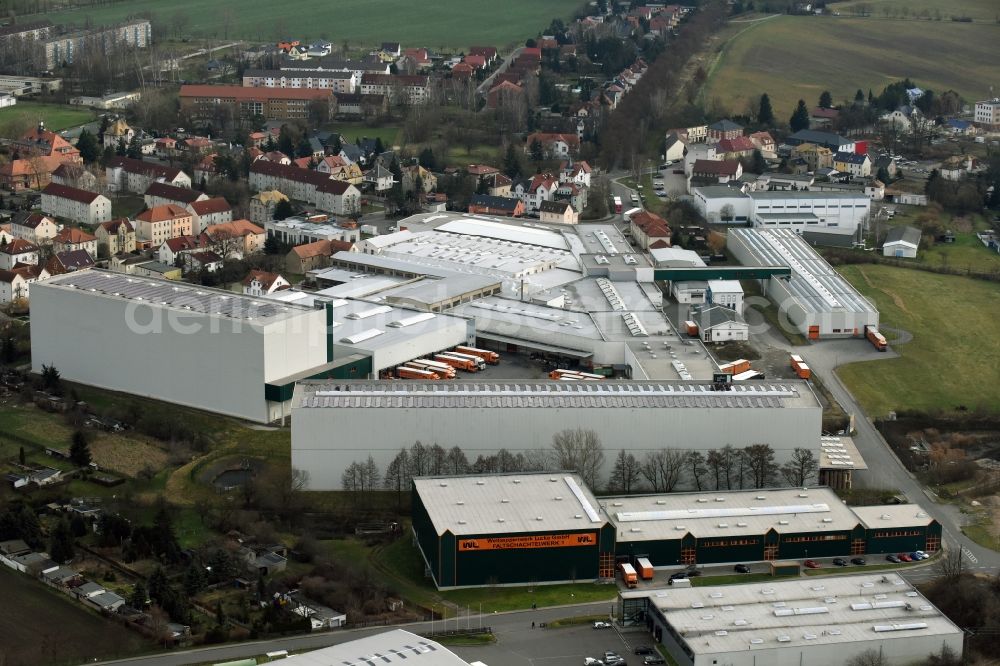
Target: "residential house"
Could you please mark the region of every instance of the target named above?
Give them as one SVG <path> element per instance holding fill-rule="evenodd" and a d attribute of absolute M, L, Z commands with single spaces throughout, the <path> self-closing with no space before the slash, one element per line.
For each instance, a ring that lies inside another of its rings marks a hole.
<path fill-rule="evenodd" d="M 665 151 L 664 158 L 666 162 L 671 163 L 681 160 L 684 156 L 686 147 L 684 142 L 677 134 L 672 132 L 667 135 L 665 143 Z"/>
<path fill-rule="evenodd" d="M 87 602 L 91 604 L 101 611 L 108 613 L 113 613 L 117 612 L 125 605 L 126 600 L 114 592 L 106 591 L 87 599 Z"/>
<path fill-rule="evenodd" d="M 29 299 L 29 288 L 31 283 L 48 278 L 49 274 L 45 269 L 34 265 L 20 265 L 10 269 L 2 268 L 4 256 L 0 249 L 0 304 L 5 304 L 17 301 Z"/>
<path fill-rule="evenodd" d="M 80 224 L 96 225 L 111 219 L 111 201 L 103 195 L 92 192 L 50 182 L 41 193 L 41 208 L 45 213 Z"/>
<path fill-rule="evenodd" d="M 496 47 L 488 46 L 473 46 L 468 49 L 468 54 L 473 55 L 479 55 L 485 57 L 488 64 L 492 64 L 498 57 L 498 51 Z"/>
<path fill-rule="evenodd" d="M 816 128 L 827 128 L 833 125 L 839 117 L 839 110 L 832 108 L 814 107 L 810 112 L 810 126 Z"/>
<path fill-rule="evenodd" d="M 711 160 L 697 159 L 692 166 L 691 184 L 723 184 L 733 181 L 739 180 L 743 172 L 741 163 L 736 160 Z"/>
<path fill-rule="evenodd" d="M 136 134 L 133 128 L 128 125 L 123 118 L 118 118 L 109 124 L 104 133 L 103 138 L 103 147 L 115 149 L 120 145 L 126 146 L 132 141 Z"/>
<path fill-rule="evenodd" d="M 585 161 L 579 161 L 575 162 L 570 160 L 561 163 L 559 171 L 559 179 L 561 183 L 571 182 L 577 185 L 586 187 L 590 187 L 592 170 L 589 164 Z"/>
<path fill-rule="evenodd" d="M 491 109 L 495 109 L 502 106 L 508 107 L 523 98 L 525 92 L 523 87 L 515 82 L 507 81 L 502 81 L 491 87 L 487 93 L 487 107 Z M 453 74 L 456 72 L 453 67 Z"/>
<path fill-rule="evenodd" d="M 575 183 L 569 180 L 568 182 L 560 183 L 555 192 L 554 200 L 568 202 L 573 208 L 577 212 L 585 210 L 587 206 L 589 194 L 589 188 Z"/>
<path fill-rule="evenodd" d="M 170 203 L 185 207 L 195 202 L 208 199 L 209 195 L 203 192 L 186 187 L 180 187 L 163 182 L 157 181 L 149 184 L 144 194 L 145 207 L 149 208 Z"/>
<path fill-rule="evenodd" d="M 49 275 L 59 275 L 75 271 L 94 267 L 95 263 L 91 254 L 84 250 L 80 249 L 58 252 L 54 252 L 49 258 L 45 265 L 45 269 Z"/>
<path fill-rule="evenodd" d="M 393 187 L 395 180 L 391 171 L 378 162 L 369 171 L 364 174 L 363 183 L 376 192 L 384 192 L 389 190 Z"/>
<path fill-rule="evenodd" d="M 136 216 L 137 240 L 157 246 L 172 238 L 191 235 L 193 228 L 193 216 L 189 211 L 175 204 L 164 204 L 141 212 Z"/>
<path fill-rule="evenodd" d="M 1000 130 L 1000 98 L 993 98 L 993 99 L 976 102 L 974 110 L 974 121 L 977 126 L 983 129 L 990 131 Z"/>
<path fill-rule="evenodd" d="M 79 572 L 71 568 L 64 566 L 58 566 L 43 571 L 40 577 L 43 582 L 53 587 L 62 588 L 70 587 L 71 583 L 78 582 L 82 577 Z"/>
<path fill-rule="evenodd" d="M 92 172 L 85 168 L 82 164 L 70 162 L 64 162 L 57 167 L 51 176 L 51 182 L 63 185 L 91 191 L 97 191 L 97 178 Z"/>
<path fill-rule="evenodd" d="M 579 214 L 569 202 L 551 200 L 553 201 L 543 201 L 539 207 L 540 219 L 541 223 L 568 224 L 577 224 L 579 220 Z"/>
<path fill-rule="evenodd" d="M 521 180 L 515 183 L 512 189 L 512 193 L 524 202 L 528 211 L 537 211 L 543 201 L 548 201 L 553 199 L 560 185 L 559 181 L 550 174 L 537 174 L 530 179 Z"/>
<path fill-rule="evenodd" d="M 204 155 L 210 153 L 214 147 L 212 140 L 206 137 L 191 136 L 184 139 L 180 142 L 186 152 L 190 155 Z"/>
<path fill-rule="evenodd" d="M 316 206 L 321 210 L 333 212 L 338 215 L 353 217 L 361 213 L 361 193 L 359 189 L 349 182 L 330 179 L 317 186 Z"/>
<path fill-rule="evenodd" d="M 288 197 L 278 190 L 261 191 L 251 197 L 249 207 L 249 217 L 250 221 L 260 226 L 264 225 L 268 221 L 274 219 L 274 211 L 277 204 L 282 201 L 288 201 Z"/>
<path fill-rule="evenodd" d="M 232 222 L 232 208 L 224 197 L 215 197 L 208 199 L 200 200 L 184 206 L 192 215 L 192 234 L 199 235 L 206 227 Z"/>
<path fill-rule="evenodd" d="M 897 171 L 897 164 L 894 158 L 888 155 L 883 155 L 875 158 L 872 165 L 873 172 L 877 174 L 884 169 L 890 178 L 895 178 Z"/>
<path fill-rule="evenodd" d="M 292 165 L 292 158 L 278 150 L 272 150 L 274 151 L 269 151 L 260 156 L 260 160 L 266 161 L 282 165 Z"/>
<path fill-rule="evenodd" d="M 156 256 L 158 261 L 163 264 L 170 266 L 175 266 L 179 263 L 178 258 L 188 253 L 195 251 L 204 250 L 208 248 L 210 241 L 206 235 L 201 235 L 197 237 L 193 236 L 182 236 L 173 238 L 169 238 L 161 244 L 156 250 Z"/>
<path fill-rule="evenodd" d="M 471 80 L 475 72 L 475 68 L 469 64 L 464 62 L 458 62 L 451 67 L 451 78 L 454 80 L 463 81 L 467 81 Z M 491 108 L 496 108 L 496 99 L 493 99 Z M 488 95 L 488 106 L 491 102 Z"/>
<path fill-rule="evenodd" d="M 266 239 L 265 229 L 245 219 L 240 219 L 233 221 L 212 225 L 205 228 L 204 233 L 211 240 L 213 249 L 219 254 L 225 257 L 233 256 L 241 258 L 263 250 Z"/>
<path fill-rule="evenodd" d="M 973 122 L 954 118 L 948 119 L 944 124 L 946 131 L 956 136 L 972 136 L 976 134 L 978 130 Z"/>
<path fill-rule="evenodd" d="M 243 294 L 253 296 L 263 296 L 268 295 L 283 289 L 287 289 L 291 287 L 290 283 L 279 274 L 256 270 L 251 270 L 243 282 Z"/>
<path fill-rule="evenodd" d="M 855 152 L 855 141 L 840 136 L 834 133 L 806 129 L 808 130 L 801 130 L 785 138 L 784 143 L 790 146 L 798 146 L 806 143 L 810 143 L 827 148 L 833 153 L 838 152 Z"/>
<path fill-rule="evenodd" d="M 53 240 L 53 252 L 63 252 L 81 250 L 86 252 L 93 258 L 97 258 L 97 248 L 98 244 L 97 237 L 77 227 L 63 227 Z"/>
<path fill-rule="evenodd" d="M 62 163 L 82 163 L 79 152 L 75 147 L 57 133 L 46 130 L 41 122 L 36 128 L 26 133 L 19 139 L 10 142 L 9 146 L 15 158 L 9 162 L 0 166 L 0 187 L 16 192 L 31 188 L 41 189 L 51 181 L 52 174 Z"/>
<path fill-rule="evenodd" d="M 752 156 L 756 148 L 750 137 L 740 136 L 730 139 L 721 139 L 716 145 L 717 154 L 727 160 L 736 160 Z"/>
<path fill-rule="evenodd" d="M 311 630 L 332 629 L 342 627 L 347 623 L 347 617 L 345 613 L 337 612 L 306 597 L 296 590 L 284 596 L 289 600 L 283 606 L 297 615 L 309 619 Z"/>
<path fill-rule="evenodd" d="M 7 270 L 11 270 L 20 265 L 37 265 L 39 261 L 40 248 L 32 242 L 20 238 L 16 238 L 4 246 L 0 246 L 0 269 Z"/>
<path fill-rule="evenodd" d="M 191 178 L 181 170 L 177 168 L 165 166 L 131 158 L 117 156 L 109 160 L 105 168 L 108 188 L 113 191 L 138 193 L 144 193 L 152 182 L 159 181 L 182 187 L 191 188 Z"/>
<path fill-rule="evenodd" d="M 707 141 L 712 142 L 718 142 L 724 139 L 734 139 L 743 135 L 744 128 L 731 120 L 725 119 L 712 124 L 707 127 Z"/>
<path fill-rule="evenodd" d="M 883 256 L 901 258 L 916 258 L 922 235 L 919 229 L 909 226 L 898 226 L 890 229 L 883 244 Z"/>
<path fill-rule="evenodd" d="M 337 156 L 331 156 L 326 158 L 317 165 L 316 171 L 326 174 L 333 179 L 347 182 L 356 186 L 362 185 L 364 181 L 365 175 L 361 168 L 360 163 L 346 163 L 335 165 L 337 160 L 343 160 Z"/>
<path fill-rule="evenodd" d="M 505 197 L 510 196 L 511 192 L 512 180 L 504 174 L 500 173 L 494 173 L 483 176 L 480 180 L 480 183 L 485 185 L 488 194 L 492 196 L 498 196 Z"/>
<path fill-rule="evenodd" d="M 154 140 L 154 154 L 161 159 L 166 159 L 175 156 L 177 153 L 177 140 L 171 137 L 159 137 Z"/>
<path fill-rule="evenodd" d="M 303 275 L 314 269 L 328 267 L 331 262 L 331 258 L 336 252 L 345 251 L 356 251 L 354 243 L 348 241 L 326 240 L 322 240 L 293 247 L 286 257 L 286 273 L 293 275 Z"/>
<path fill-rule="evenodd" d="M 791 151 L 790 156 L 790 160 L 802 160 L 808 170 L 812 172 L 825 168 L 833 168 L 833 160 L 834 154 L 828 147 L 810 143 L 804 143 L 794 147 Z"/>
<path fill-rule="evenodd" d="M 429 102 L 431 97 L 430 78 L 426 75 L 404 75 L 366 73 L 362 75 L 360 91 L 362 95 L 386 96 L 391 104 L 404 103 L 413 106 L 423 105 Z"/>
<path fill-rule="evenodd" d="M 298 120 L 307 121 L 317 115 L 332 117 L 336 114 L 337 101 L 331 89 L 313 88 L 248 87 L 233 85 L 182 85 L 179 93 L 181 112 L 198 122 L 213 122 L 217 117 L 221 108 L 227 109 L 233 118 L 246 123 L 252 122 L 261 117 L 267 120 Z"/>
<path fill-rule="evenodd" d="M 837 153 L 833 158 L 833 168 L 839 172 L 846 173 L 856 177 L 866 178 L 872 175 L 872 162 L 867 154 L 847 153 Z"/>
<path fill-rule="evenodd" d="M 948 158 L 942 162 L 939 171 L 940 174 L 943 179 L 953 181 L 958 181 L 977 168 L 977 159 L 971 155 L 956 155 Z"/>
<path fill-rule="evenodd" d="M 481 214 L 514 217 L 522 217 L 525 212 L 525 206 L 523 201 L 517 198 L 475 194 L 471 196 L 469 201 L 468 212 L 471 214 Z"/>
<path fill-rule="evenodd" d="M 224 263 L 224 258 L 212 251 L 206 250 L 190 251 L 183 254 L 184 266 L 185 271 L 192 271 L 212 273 L 216 272 L 222 268 Z"/>
<path fill-rule="evenodd" d="M 915 113 L 920 113 L 908 107 L 904 107 L 884 114 L 879 117 L 880 124 L 890 126 L 900 132 L 909 132 L 912 127 Z"/>
<path fill-rule="evenodd" d="M 404 192 L 412 192 L 417 189 L 418 181 L 422 188 L 423 192 L 431 192 L 437 189 L 437 178 L 433 173 L 418 164 L 412 164 L 401 167 L 401 185 Z"/>
<path fill-rule="evenodd" d="M 318 195 L 318 187 L 330 180 L 329 174 L 288 165 L 283 165 L 263 160 L 259 160 L 250 166 L 249 184 L 251 188 L 258 191 L 278 190 L 290 198 L 317 205 Z"/>
<path fill-rule="evenodd" d="M 96 228 L 95 235 L 97 240 L 98 256 L 112 256 L 122 253 L 133 253 L 136 248 L 136 234 L 132 223 L 126 218 L 119 218 L 103 223 Z"/>
<path fill-rule="evenodd" d="M 8 224 L 0 224 L 0 245 L 8 243 L 14 238 L 11 232 L 11 226 L 8 222 Z"/>
<path fill-rule="evenodd" d="M 658 215 L 645 210 L 641 210 L 628 216 L 630 224 L 629 229 L 632 237 L 639 246 L 647 250 L 656 243 L 658 247 L 671 247 L 672 232 L 667 221 Z"/>
<path fill-rule="evenodd" d="M 748 137 L 754 145 L 762 154 L 766 158 L 772 158 L 776 156 L 776 151 L 777 147 L 774 139 L 770 133 L 766 131 L 760 131 L 750 134 Z"/>
<path fill-rule="evenodd" d="M 72 589 L 72 594 L 79 600 L 85 600 L 108 591 L 101 585 L 92 581 L 88 581 Z"/>
<path fill-rule="evenodd" d="M 534 133 L 528 136 L 526 143 L 526 152 L 530 155 L 533 147 L 536 143 L 541 145 L 543 156 L 547 159 L 565 159 L 577 154 L 580 144 L 579 137 L 573 134 L 545 133 Z"/>
<path fill-rule="evenodd" d="M 340 151 L 337 156 L 343 159 L 346 163 L 366 165 L 367 157 L 362 149 L 356 144 L 348 142 L 342 142 Z"/>
<path fill-rule="evenodd" d="M 15 238 L 27 241 L 34 244 L 43 245 L 50 243 L 59 231 L 59 227 L 52 218 L 38 213 L 17 213 L 10 221 L 10 233 Z"/>

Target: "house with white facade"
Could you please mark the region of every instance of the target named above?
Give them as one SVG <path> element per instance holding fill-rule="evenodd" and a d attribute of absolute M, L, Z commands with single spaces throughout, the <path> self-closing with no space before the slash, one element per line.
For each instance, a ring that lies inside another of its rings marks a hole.
<path fill-rule="evenodd" d="M 0 248 L 0 269 L 7 270 L 13 269 L 20 264 L 31 265 L 39 264 L 40 248 L 32 242 L 20 238 L 16 238 Z"/>
<path fill-rule="evenodd" d="M 184 206 L 192 215 L 192 233 L 196 235 L 200 233 L 210 226 L 228 223 L 232 221 L 232 207 L 224 197 L 215 197 L 200 200 Z"/>
<path fill-rule="evenodd" d="M 96 225 L 111 219 L 111 203 L 109 199 L 101 194 L 54 183 L 50 183 L 41 192 L 41 209 L 47 214 L 74 222 L 78 224 Z"/>
<path fill-rule="evenodd" d="M 126 157 L 117 156 L 109 160 L 105 168 L 107 186 L 111 191 L 128 192 L 139 194 L 145 193 L 151 183 L 158 181 L 177 186 L 191 188 L 191 178 L 180 169 Z"/>
<path fill-rule="evenodd" d="M 64 227 L 53 240 L 53 251 L 57 253 L 81 250 L 86 251 L 93 258 L 97 257 L 98 240 L 97 237 L 77 227 Z"/>
<path fill-rule="evenodd" d="M 282 289 L 290 288 L 291 284 L 279 274 L 256 270 L 251 270 L 243 282 L 243 294 L 253 296 L 263 296 L 271 294 Z"/>
<path fill-rule="evenodd" d="M 10 221 L 10 234 L 15 238 L 27 241 L 34 244 L 44 245 L 50 243 L 60 229 L 53 218 L 37 213 L 21 213 L 15 215 Z"/>

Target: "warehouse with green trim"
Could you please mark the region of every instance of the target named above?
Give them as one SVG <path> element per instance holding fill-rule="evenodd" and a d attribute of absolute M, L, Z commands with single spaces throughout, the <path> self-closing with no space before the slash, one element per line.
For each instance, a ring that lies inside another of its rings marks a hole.
<path fill-rule="evenodd" d="M 417 478 L 413 482 L 413 533 L 431 577 L 439 588 L 583 581 L 614 578 L 616 564 L 646 558 L 659 570 L 698 565 L 855 556 L 924 550 L 930 553 L 941 548 L 941 525 L 915 504 L 848 508 L 830 488 L 787 488 L 623 496 L 596 498 L 576 474 L 561 472 Z"/>

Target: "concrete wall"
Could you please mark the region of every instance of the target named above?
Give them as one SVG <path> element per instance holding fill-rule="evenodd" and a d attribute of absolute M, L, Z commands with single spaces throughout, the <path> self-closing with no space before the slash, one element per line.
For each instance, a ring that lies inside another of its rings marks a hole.
<path fill-rule="evenodd" d="M 402 448 L 419 440 L 448 448 L 459 445 L 470 460 L 506 448 L 509 452 L 549 451 L 554 433 L 569 428 L 595 429 L 604 445 L 605 463 L 600 485 L 604 485 L 617 452 L 623 448 L 641 458 L 647 451 L 667 447 L 706 450 L 730 444 L 739 447 L 763 442 L 772 444 L 779 465 L 788 459 L 795 447 L 809 446 L 821 429 L 821 408 L 599 408 L 589 409 L 531 408 L 424 408 L 417 409 L 391 408 L 329 409 L 319 408 L 293 409 L 292 467 L 309 471 L 311 490 L 340 490 L 342 472 L 347 466 L 371 454 L 382 470 Z"/>
<path fill-rule="evenodd" d="M 324 344 L 310 345 L 305 334 L 292 332 L 286 337 L 279 335 L 273 325 L 262 327 L 246 321 L 215 319 L 191 312 L 177 313 L 173 327 L 166 310 L 137 304 L 133 301 L 39 284 L 32 286 L 32 370 L 40 373 L 42 364 L 55 365 L 64 379 L 261 422 L 270 421 L 270 412 L 264 396 L 264 382 L 321 365 L 326 359 Z M 323 333 L 324 312 L 304 313 L 302 318 L 318 322 L 317 330 Z M 302 321 L 302 332 L 307 330 L 307 321 Z"/>

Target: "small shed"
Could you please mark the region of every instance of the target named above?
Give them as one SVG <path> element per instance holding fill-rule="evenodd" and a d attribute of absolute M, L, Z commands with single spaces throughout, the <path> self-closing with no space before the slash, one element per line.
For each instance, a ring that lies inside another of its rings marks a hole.
<path fill-rule="evenodd" d="M 883 256 L 901 258 L 916 258 L 922 234 L 919 229 L 909 226 L 893 227 L 887 234 L 886 239 L 883 245 Z"/>

